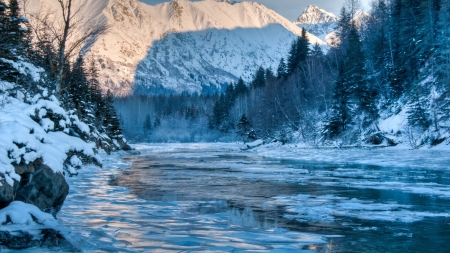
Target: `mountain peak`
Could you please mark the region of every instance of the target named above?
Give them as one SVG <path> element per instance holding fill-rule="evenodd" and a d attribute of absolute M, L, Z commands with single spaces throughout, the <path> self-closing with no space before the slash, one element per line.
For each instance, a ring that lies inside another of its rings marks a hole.
<path fill-rule="evenodd" d="M 297 24 L 319 24 L 323 23 L 336 22 L 338 19 L 335 15 L 317 7 L 318 6 L 309 5 L 294 23 Z"/>

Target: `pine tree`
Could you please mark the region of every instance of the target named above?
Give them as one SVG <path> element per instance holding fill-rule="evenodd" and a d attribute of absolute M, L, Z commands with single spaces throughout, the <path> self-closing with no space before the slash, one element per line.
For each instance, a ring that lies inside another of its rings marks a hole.
<path fill-rule="evenodd" d="M 144 131 L 149 132 L 153 129 L 153 126 L 150 115 L 148 114 L 147 114 L 145 119 L 143 127 L 144 129 Z"/>
<path fill-rule="evenodd" d="M 437 99 L 436 104 L 437 115 L 435 124 L 439 127 L 440 123 L 448 127 L 450 126 L 450 26 L 448 25 L 450 21 L 450 0 L 442 0 L 437 23 L 437 31 L 435 43 L 435 49 L 434 53 L 437 89 L 441 92 L 441 96 Z"/>
<path fill-rule="evenodd" d="M 307 36 L 306 30 L 302 28 L 302 33 L 300 37 L 297 38 L 295 42 L 292 43 L 289 53 L 287 71 L 289 75 L 293 73 L 299 65 L 301 63 L 305 61 L 309 53 L 309 42 Z"/>
<path fill-rule="evenodd" d="M 7 14 L 6 33 L 4 39 L 9 43 L 9 49 L 13 51 L 14 54 L 24 54 L 25 45 L 27 44 L 25 41 L 25 34 L 27 30 L 24 27 L 20 26 L 28 21 L 20 15 L 20 9 L 19 4 L 17 0 L 9 0 L 9 10 Z"/>
<path fill-rule="evenodd" d="M 30 43 L 24 35 L 26 30 L 20 26 L 27 20 L 20 16 L 20 9 L 17 0 L 10 0 L 8 7 L 3 1 L 0 1 L 0 58 L 9 59 L 7 60 L 17 61 L 18 57 L 27 55 L 24 45 Z M 0 60 L 1 79 L 18 84 L 17 90 L 21 88 L 23 92 L 28 93 L 30 80 L 29 76 L 24 75 L 9 63 Z"/>
<path fill-rule="evenodd" d="M 113 139 L 117 139 L 122 138 L 122 131 L 119 118 L 118 118 L 113 104 L 114 100 L 111 92 L 108 90 L 106 95 L 104 99 L 105 101 L 105 116 L 103 125 L 106 133 L 109 137 Z"/>
<path fill-rule="evenodd" d="M 267 68 L 265 72 L 265 76 L 266 82 L 270 82 L 271 80 L 276 78 L 274 73 L 273 72 L 270 68 Z"/>
<path fill-rule="evenodd" d="M 280 62 L 277 69 L 277 78 L 279 79 L 286 78 L 287 76 L 287 68 L 284 58 L 281 58 Z"/>
<path fill-rule="evenodd" d="M 309 42 L 306 30 L 304 29 L 302 29 L 302 33 L 300 37 L 298 38 L 297 43 L 297 59 L 298 63 L 297 64 L 304 62 L 307 58 L 310 52 L 309 46 Z"/>
<path fill-rule="evenodd" d="M 297 53 L 297 42 L 299 41 L 295 40 L 291 45 L 289 52 L 287 64 L 287 75 L 288 75 L 292 74 L 295 70 L 297 66 L 298 62 Z"/>
<path fill-rule="evenodd" d="M 422 90 L 422 92 L 419 91 L 419 87 L 417 87 L 413 93 L 412 96 L 412 102 L 411 102 L 407 112 L 408 116 L 408 121 L 409 125 L 417 127 L 419 127 L 424 130 L 428 129 L 430 127 L 431 123 L 430 116 L 426 109 L 427 108 L 427 104 L 428 100 L 426 95 L 425 97 Z"/>
<path fill-rule="evenodd" d="M 6 12 L 7 8 L 6 4 L 2 1 L 0 0 L 0 38 L 2 38 L 0 41 L 0 46 L 1 44 L 0 51 L 0 56 L 2 56 L 7 52 L 4 52 L 5 48 L 4 46 L 5 42 L 6 34 L 7 30 L 6 25 L 7 27 L 7 17 Z"/>
<path fill-rule="evenodd" d="M 450 26 L 448 25 L 450 22 L 450 0 L 441 0 L 441 7 L 439 11 L 438 21 L 436 25 L 437 27 L 437 32 L 435 42 L 435 48 L 434 55 L 437 79 L 439 84 L 439 89 L 444 90 L 450 92 Z"/>
<path fill-rule="evenodd" d="M 324 133 L 327 137 L 331 139 L 336 137 L 342 133 L 347 129 L 349 125 L 353 124 L 352 116 L 354 112 L 354 107 L 350 101 L 350 97 L 353 92 L 351 88 L 347 87 L 345 83 L 343 63 L 340 63 L 339 75 L 337 79 L 333 94 L 333 102 L 331 114 L 328 121 L 325 123 Z"/>
<path fill-rule="evenodd" d="M 158 115 L 156 115 L 155 118 L 153 125 L 154 128 L 156 128 L 161 126 L 161 117 Z"/>
<path fill-rule="evenodd" d="M 315 43 L 311 52 L 311 56 L 318 57 L 319 57 L 319 58 L 324 56 L 324 54 L 320 45 L 321 44 Z"/>
<path fill-rule="evenodd" d="M 419 71 L 419 55 L 415 54 L 417 48 L 416 44 L 419 38 L 417 32 L 419 20 L 418 0 L 395 0 L 394 4 L 394 8 L 392 16 L 393 20 L 393 31 L 392 35 L 394 43 L 393 48 L 393 70 L 390 77 L 390 83 L 392 91 L 392 97 L 395 99 L 400 97 L 403 93 L 409 89 L 414 80 L 417 76 Z"/>
<path fill-rule="evenodd" d="M 350 32 L 351 28 L 351 13 L 347 11 L 347 10 L 344 6 L 341 10 L 339 22 L 338 23 L 337 36 L 339 39 L 338 48 L 343 52 L 347 51 L 347 46 L 348 36 Z"/>
<path fill-rule="evenodd" d="M 254 88 L 260 88 L 264 87 L 266 82 L 265 77 L 265 69 L 260 66 L 257 71 L 256 70 L 255 76 L 251 84 L 251 87 Z"/>
<path fill-rule="evenodd" d="M 239 79 L 235 87 L 235 93 L 238 95 L 244 95 L 248 92 L 248 88 L 245 84 L 242 78 L 239 78 Z"/>
<path fill-rule="evenodd" d="M 210 119 L 209 120 L 209 125 L 210 129 L 219 129 L 222 124 L 222 122 L 224 122 L 226 117 L 228 116 L 226 110 L 226 102 L 224 94 L 221 94 L 219 98 L 214 104 L 213 109 L 213 113 Z"/>
<path fill-rule="evenodd" d="M 94 119 L 93 124 L 95 128 L 101 130 L 103 124 L 106 106 L 100 88 L 100 84 L 98 80 L 99 76 L 98 70 L 95 64 L 95 60 L 91 57 L 87 71 L 87 80 L 88 84 L 92 107 L 92 114 L 94 115 Z"/>
<path fill-rule="evenodd" d="M 392 64 L 390 52 L 391 44 L 390 34 L 389 11 L 387 6 L 384 0 L 379 0 L 377 4 L 372 7 L 371 16 L 367 25 L 366 36 L 364 37 L 366 49 L 368 51 L 367 55 L 372 63 L 375 72 L 374 74 L 381 79 L 387 79 L 387 73 L 390 68 Z"/>
<path fill-rule="evenodd" d="M 343 67 L 345 69 L 344 73 L 345 77 L 345 85 L 354 95 L 353 101 L 359 106 L 359 113 L 363 113 L 365 117 L 364 121 L 367 124 L 374 120 L 378 117 L 377 107 L 375 102 L 376 96 L 376 92 L 371 86 L 367 79 L 367 73 L 365 63 L 365 57 L 361 47 L 363 47 L 356 26 L 352 23 L 348 38 L 348 49 L 346 53 L 346 61 Z"/>

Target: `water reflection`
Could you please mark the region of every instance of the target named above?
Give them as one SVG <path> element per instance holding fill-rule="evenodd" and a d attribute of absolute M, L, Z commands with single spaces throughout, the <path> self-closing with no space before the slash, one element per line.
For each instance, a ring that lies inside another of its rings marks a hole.
<path fill-rule="evenodd" d="M 172 148 L 135 157 L 132 168 L 123 171 L 107 168 L 82 174 L 71 182 L 71 194 L 63 210 L 62 219 L 78 233 L 86 250 L 111 251 L 211 251 L 227 252 L 232 251 L 284 252 L 305 250 L 319 252 L 446 252 L 450 226 L 449 214 L 450 204 L 449 172 L 440 170 L 428 170 L 420 168 L 405 168 L 333 164 L 267 159 L 248 153 L 217 146 L 203 149 L 186 147 L 182 149 Z"/>

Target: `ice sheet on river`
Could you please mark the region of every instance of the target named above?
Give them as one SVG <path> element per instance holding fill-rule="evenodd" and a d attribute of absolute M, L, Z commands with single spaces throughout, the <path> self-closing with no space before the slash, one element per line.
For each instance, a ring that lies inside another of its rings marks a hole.
<path fill-rule="evenodd" d="M 124 187 L 111 186 L 107 183 L 114 179 L 129 165 L 123 162 L 117 157 L 110 156 L 104 158 L 104 168 L 84 168 L 80 175 L 69 179 L 71 191 L 64 207 L 59 216 L 64 224 L 72 228 L 76 243 L 81 249 L 89 251 L 115 251 L 130 252 L 156 250 L 177 251 L 203 251 L 228 252 L 232 251 L 283 252 L 289 251 L 304 252 L 311 252 L 301 250 L 304 245 L 319 244 L 326 244 L 327 237 L 319 234 L 294 232 L 278 227 L 275 223 L 261 221 L 255 218 L 252 209 L 240 210 L 234 209 L 230 210 L 223 201 L 180 201 L 169 196 L 161 201 L 148 201 L 140 199 Z"/>
<path fill-rule="evenodd" d="M 286 212 L 283 217 L 297 221 L 309 223 L 338 223 L 343 226 L 349 226 L 356 231 L 376 231 L 380 226 L 362 226 L 351 223 L 356 220 L 389 222 L 393 224 L 418 222 L 432 217 L 448 219 L 445 205 L 440 209 L 439 205 L 430 210 L 423 204 L 434 199 L 448 200 L 450 174 L 446 171 L 450 160 L 448 151 L 410 150 L 318 150 L 298 149 L 293 146 L 282 147 L 264 146 L 248 151 L 240 151 L 241 144 L 169 144 L 135 145 L 139 151 L 165 157 L 167 166 L 174 167 L 173 171 L 168 170 L 164 176 L 173 181 L 185 177 L 201 178 L 227 175 L 234 180 L 245 180 L 251 182 L 277 182 L 295 184 L 315 193 L 273 196 L 258 204 L 263 209 L 270 206 L 283 207 Z M 119 157 L 104 157 L 104 168 L 84 168 L 78 177 L 70 178 L 71 192 L 60 216 L 64 224 L 72 228 L 81 248 L 87 250 L 131 252 L 154 249 L 172 251 L 233 251 L 283 252 L 305 249 L 305 245 L 324 245 L 336 234 L 324 232 L 296 232 L 280 227 L 276 221 L 261 219 L 251 208 L 239 209 L 230 208 L 226 202 L 219 200 L 183 200 L 167 194 L 160 202 L 141 199 L 127 188 L 108 185 L 109 181 L 117 179 L 129 165 L 121 161 Z M 371 190 L 391 192 L 405 197 L 393 200 L 386 194 L 372 200 Z M 410 232 L 404 232 L 402 228 L 395 228 L 390 236 L 410 236 Z M 362 188 L 367 196 L 358 196 Z M 344 197 L 342 193 L 350 195 Z"/>

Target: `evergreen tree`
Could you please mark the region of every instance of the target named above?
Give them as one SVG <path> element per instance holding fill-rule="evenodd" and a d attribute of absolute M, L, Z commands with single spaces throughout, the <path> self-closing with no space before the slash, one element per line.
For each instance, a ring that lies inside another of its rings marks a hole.
<path fill-rule="evenodd" d="M 228 112 L 227 112 L 225 95 L 221 94 L 219 98 L 214 104 L 213 109 L 213 113 L 209 121 L 209 125 L 210 129 L 220 129 L 220 128 L 226 117 L 228 117 Z"/>
<path fill-rule="evenodd" d="M 148 113 L 145 118 L 145 119 L 143 127 L 144 131 L 149 132 L 153 129 L 153 127 L 150 115 Z"/>
<path fill-rule="evenodd" d="M 324 54 L 321 47 L 318 43 L 315 43 L 311 52 L 311 56 L 318 57 L 323 57 L 324 55 Z"/>
<path fill-rule="evenodd" d="M 450 22 L 450 0 L 441 0 L 441 7 L 439 11 L 437 26 L 437 32 L 435 42 L 434 61 L 435 59 L 435 73 L 437 88 L 441 93 L 440 97 L 437 99 L 436 104 L 437 115 L 435 124 L 439 126 L 439 122 L 448 127 L 450 126 L 450 26 L 448 25 Z"/>
<path fill-rule="evenodd" d="M 345 52 L 347 49 L 347 39 L 350 32 L 352 26 L 351 21 L 351 13 L 347 11 L 347 10 L 344 6 L 341 10 L 340 17 L 338 24 L 337 31 L 337 37 L 339 38 L 338 47 L 341 51 L 341 52 Z"/>
<path fill-rule="evenodd" d="M 418 40 L 417 33 L 416 34 L 419 15 L 418 14 L 418 5 L 417 1 L 411 0 L 394 0 L 394 8 L 392 16 L 393 18 L 393 31 L 392 35 L 394 43 L 393 48 L 393 70 L 390 77 L 390 83 L 392 91 L 392 96 L 394 99 L 400 97 L 405 91 L 409 89 L 410 84 L 414 83 L 414 79 L 417 75 L 419 70 L 418 66 L 419 62 L 418 55 L 415 54 L 416 44 Z"/>
<path fill-rule="evenodd" d="M 412 96 L 412 102 L 411 102 L 407 112 L 408 116 L 408 121 L 409 125 L 419 127 L 425 130 L 429 128 L 431 124 L 430 116 L 426 109 L 428 100 L 426 96 L 424 96 L 423 91 L 419 93 L 418 86 L 413 93 Z"/>
<path fill-rule="evenodd" d="M 4 49 L 5 49 L 4 46 L 6 36 L 7 28 L 6 29 L 7 21 L 7 17 L 6 13 L 7 7 L 5 3 L 1 0 L 0 1 L 0 38 L 2 38 L 0 41 L 0 46 L 1 44 L 0 51 L 1 55 L 5 54 Z"/>
<path fill-rule="evenodd" d="M 8 7 L 3 1 L 0 1 L 0 57 L 9 60 L 16 61 L 19 56 L 26 56 L 26 51 L 24 45 L 28 45 L 32 41 L 28 41 L 24 34 L 26 30 L 20 26 L 27 21 L 24 18 L 20 16 L 20 9 L 17 0 L 10 0 Z M 11 63 L 0 61 L 1 79 L 18 84 L 15 89 L 21 89 L 23 93 L 28 93 L 31 89 L 30 85 L 31 81 L 29 76 L 21 74 L 15 67 L 11 66 Z"/>
<path fill-rule="evenodd" d="M 118 118 L 113 104 L 114 100 L 111 92 L 109 89 L 105 97 L 105 116 L 103 125 L 105 130 L 105 131 L 110 138 L 114 139 L 118 139 L 122 137 L 122 131 L 119 118 Z"/>
<path fill-rule="evenodd" d="M 359 109 L 359 113 L 363 113 L 365 117 L 365 123 L 369 123 L 378 117 L 377 107 L 375 102 L 376 96 L 376 92 L 371 86 L 367 79 L 368 74 L 367 73 L 365 63 L 365 57 L 362 48 L 362 44 L 356 26 L 352 23 L 348 38 L 348 49 L 346 53 L 346 60 L 344 68 L 345 70 L 344 74 L 346 80 L 344 85 L 353 93 L 354 91 L 354 100 L 355 104 L 358 104 Z"/>
<path fill-rule="evenodd" d="M 306 29 L 305 30 L 303 27 L 301 36 L 298 38 L 297 43 L 297 59 L 298 63 L 304 62 L 307 58 L 310 52 L 309 46 L 309 42 Z"/>
<path fill-rule="evenodd" d="M 239 79 L 235 87 L 235 91 L 237 95 L 244 95 L 248 92 L 248 88 L 245 84 L 242 78 L 239 78 Z"/>
<path fill-rule="evenodd" d="M 100 85 L 98 80 L 99 76 L 97 66 L 96 68 L 95 62 L 93 58 L 91 58 L 87 72 L 87 78 L 88 84 L 92 107 L 92 112 L 94 116 L 93 124 L 97 130 L 102 130 L 103 128 L 104 119 L 106 112 L 106 105 L 100 89 Z"/>
<path fill-rule="evenodd" d="M 277 69 L 277 78 L 279 79 L 286 78 L 287 76 L 287 68 L 284 58 L 281 58 L 280 62 Z"/>
<path fill-rule="evenodd" d="M 291 48 L 289 52 L 288 63 L 287 69 L 288 75 L 293 74 L 299 64 L 305 61 L 309 53 L 309 44 L 306 31 L 305 29 L 302 29 L 302 33 L 300 37 L 298 37 L 296 41 L 292 43 Z"/>
<path fill-rule="evenodd" d="M 331 114 L 328 121 L 326 123 L 324 130 L 326 136 L 331 139 L 336 137 L 342 133 L 347 129 L 349 125 L 353 124 L 352 115 L 353 115 L 354 107 L 350 101 L 350 97 L 353 92 L 350 87 L 347 87 L 345 83 L 343 63 L 340 63 L 339 75 L 337 79 L 333 94 L 333 102 Z"/>
<path fill-rule="evenodd" d="M 20 9 L 19 4 L 17 0 L 10 0 L 9 3 L 6 22 L 6 30 L 3 39 L 7 42 L 8 46 L 7 48 L 12 51 L 12 53 L 16 55 L 25 53 L 25 46 L 29 43 L 25 41 L 26 28 L 22 27 L 22 24 L 28 23 L 26 19 L 20 15 Z"/>
<path fill-rule="evenodd" d="M 438 21 L 436 26 L 437 28 L 437 32 L 435 42 L 435 48 L 434 55 L 437 80 L 438 78 L 439 88 L 442 90 L 450 91 L 450 26 L 448 25 L 450 22 L 450 0 L 441 0 L 441 7 L 439 11 Z"/>
<path fill-rule="evenodd" d="M 297 53 L 297 45 L 298 41 L 296 39 L 291 45 L 289 52 L 287 64 L 287 75 L 288 75 L 292 74 L 295 70 L 297 66 L 298 62 Z"/>
<path fill-rule="evenodd" d="M 255 76 L 251 84 L 251 87 L 254 88 L 261 88 L 265 86 L 265 81 L 266 83 L 265 76 L 265 69 L 260 66 L 257 71 L 256 70 Z"/>
<path fill-rule="evenodd" d="M 161 125 L 161 119 L 159 115 L 157 115 L 155 116 L 155 120 L 153 126 L 155 128 L 162 126 Z"/>
<path fill-rule="evenodd" d="M 271 80 L 276 78 L 274 73 L 273 72 L 270 68 L 267 68 L 265 72 L 265 76 L 266 82 L 272 81 Z"/>
<path fill-rule="evenodd" d="M 66 108 L 71 108 L 76 109 L 78 118 L 85 122 L 93 124 L 94 119 L 93 119 L 91 99 L 91 95 L 87 78 L 87 75 L 84 64 L 84 59 L 81 57 L 77 59 L 67 77 L 64 81 L 64 85 L 65 87 L 63 91 L 67 93 L 65 97 L 65 102 L 69 102 L 69 106 L 66 106 Z M 69 98 L 70 102 L 66 100 Z"/>

